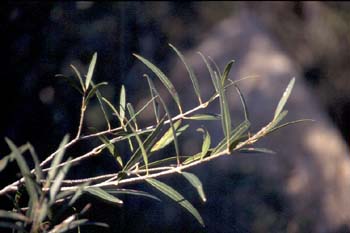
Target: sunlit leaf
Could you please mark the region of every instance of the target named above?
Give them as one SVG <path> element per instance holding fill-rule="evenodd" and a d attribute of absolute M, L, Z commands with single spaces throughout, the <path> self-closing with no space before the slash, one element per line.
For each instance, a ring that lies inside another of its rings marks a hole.
<path fill-rule="evenodd" d="M 30 170 L 27 164 L 20 151 L 17 147 L 9 138 L 5 137 L 5 140 L 9 147 L 13 153 L 14 158 L 16 161 L 23 177 L 25 182 L 25 187 L 29 195 L 32 202 L 33 203 L 37 203 L 38 201 L 38 195 L 39 195 L 36 189 L 36 184 L 32 178 L 31 180 L 31 175 Z"/>
<path fill-rule="evenodd" d="M 192 204 L 188 201 L 178 192 L 174 189 L 168 185 L 155 179 L 154 179 L 148 178 L 150 179 L 146 179 L 146 182 L 163 193 L 164 194 L 176 202 L 184 208 L 194 216 L 200 224 L 204 227 L 204 222 L 198 211 L 194 208 Z"/>
<path fill-rule="evenodd" d="M 239 140 L 245 132 L 249 129 L 250 125 L 250 122 L 248 121 L 243 121 L 243 122 L 236 127 L 236 128 L 231 131 L 230 135 L 231 135 L 229 140 L 230 148 L 230 149 L 234 149 L 234 147 L 239 141 Z M 227 147 L 227 142 L 225 138 L 215 147 L 215 148 L 212 153 L 213 154 L 215 154 L 222 151 L 223 150 Z"/>
<path fill-rule="evenodd" d="M 274 121 L 279 115 L 282 111 L 290 95 L 293 88 L 295 82 L 295 78 L 292 78 L 283 94 L 279 102 L 275 111 L 274 118 L 273 117 Z"/>
<path fill-rule="evenodd" d="M 50 204 L 52 204 L 54 203 L 56 199 L 55 199 L 58 192 L 61 186 L 62 182 L 66 175 L 71 165 L 71 163 L 69 163 L 72 160 L 70 159 L 67 160 L 68 163 L 63 166 L 63 167 L 58 169 L 60 170 L 58 171 L 54 181 L 51 186 L 50 189 Z"/>
<path fill-rule="evenodd" d="M 216 81 L 219 93 L 220 106 L 221 118 L 222 126 L 225 137 L 227 141 L 227 148 L 229 148 L 230 135 L 231 129 L 231 118 L 229 110 L 228 102 L 225 94 L 225 90 L 224 87 L 220 81 L 218 76 L 217 75 L 215 71 L 214 73 L 215 77 L 215 81 Z"/>
<path fill-rule="evenodd" d="M 116 197 L 112 195 L 100 188 L 96 187 L 89 187 L 85 189 L 85 191 L 92 195 L 97 197 L 105 201 L 115 204 L 122 205 L 123 203 L 123 201 Z"/>
<path fill-rule="evenodd" d="M 110 129 L 111 128 L 109 120 L 109 117 L 108 117 L 104 107 L 103 104 L 102 98 L 103 98 L 101 94 L 97 88 L 96 91 L 96 96 L 98 100 L 100 107 L 106 121 L 108 129 Z M 92 81 L 91 82 L 91 83 L 94 87 L 94 82 Z"/>
<path fill-rule="evenodd" d="M 196 114 L 185 118 L 185 119 L 196 120 L 206 120 L 204 121 L 213 120 L 220 120 L 220 115 L 218 114 L 213 114 L 208 113 L 204 114 Z"/>
<path fill-rule="evenodd" d="M 215 61 L 212 57 L 208 56 L 208 58 L 214 66 L 216 70 L 216 71 L 219 75 L 220 78 L 222 76 L 221 73 L 220 69 L 216 62 Z"/>
<path fill-rule="evenodd" d="M 88 90 L 90 83 L 92 79 L 93 73 L 95 68 L 97 57 L 97 53 L 95 52 L 93 56 L 89 66 L 87 75 L 86 76 L 85 85 L 85 89 Z"/>
<path fill-rule="evenodd" d="M 271 150 L 264 148 L 243 148 L 239 150 L 238 151 L 238 152 L 243 153 L 258 153 L 271 154 L 275 154 L 275 152 Z"/>
<path fill-rule="evenodd" d="M 146 151 L 149 151 L 154 144 L 158 135 L 159 135 L 164 125 L 165 118 L 163 117 L 156 127 L 146 139 L 145 138 L 144 145 Z M 140 161 L 142 154 L 141 148 L 138 148 L 135 152 L 131 157 L 123 169 L 123 171 L 126 171 L 136 164 L 136 163 Z"/>
<path fill-rule="evenodd" d="M 41 179 L 43 179 L 44 175 L 43 177 L 42 168 L 40 167 L 40 163 L 37 155 L 33 146 L 29 143 L 27 143 L 28 145 L 29 150 L 34 162 L 36 178 L 37 183 L 39 183 Z"/>
<path fill-rule="evenodd" d="M 69 137 L 68 135 L 65 135 L 62 141 L 59 146 L 58 151 L 58 152 L 55 156 L 51 164 L 50 169 L 48 173 L 48 180 L 49 184 L 55 177 L 58 169 L 57 165 L 58 166 L 62 160 L 63 157 L 65 152 L 65 145 L 68 143 Z"/>
<path fill-rule="evenodd" d="M 122 85 L 120 93 L 120 100 L 119 109 L 120 117 L 121 121 L 120 122 L 123 127 L 124 125 L 125 112 L 126 106 L 126 94 L 124 85 Z"/>
<path fill-rule="evenodd" d="M 196 130 L 199 131 L 203 132 L 203 141 L 201 155 L 201 159 L 203 159 L 206 155 L 210 147 L 211 142 L 211 138 L 207 130 L 205 129 L 203 129 L 199 128 L 201 129 Z"/>
<path fill-rule="evenodd" d="M 225 83 L 228 77 L 228 75 L 234 62 L 236 61 L 232 60 L 228 62 L 224 70 L 224 72 L 222 76 L 221 77 L 221 81 L 222 85 L 225 85 Z"/>
<path fill-rule="evenodd" d="M 157 67 L 149 61 L 141 56 L 136 54 L 133 54 L 133 55 L 146 65 L 148 68 L 152 70 L 161 81 L 168 90 L 171 95 L 176 103 L 178 107 L 180 112 L 182 113 L 182 110 L 180 101 L 179 97 L 175 88 L 166 75 Z"/>
<path fill-rule="evenodd" d="M 134 123 L 136 128 L 136 130 L 138 129 L 137 124 L 137 123 L 135 115 L 135 111 L 131 103 L 128 103 L 127 106 L 128 112 L 129 110 L 130 120 L 131 118 Z"/>
<path fill-rule="evenodd" d="M 177 53 L 177 54 L 185 66 L 186 68 L 193 85 L 195 93 L 201 105 L 201 103 L 202 103 L 199 86 L 197 78 L 193 70 L 189 64 L 186 61 L 182 53 L 171 44 L 168 45 Z"/>
<path fill-rule="evenodd" d="M 206 197 L 203 188 L 202 183 L 199 178 L 195 175 L 194 174 L 182 171 L 181 173 L 188 181 L 197 191 L 200 197 L 203 202 L 206 202 Z"/>
<path fill-rule="evenodd" d="M 151 153 L 152 152 L 159 150 L 163 148 L 173 141 L 174 139 L 174 137 L 173 132 L 171 126 L 164 134 L 151 149 Z M 174 123 L 174 129 L 177 130 L 181 123 L 181 120 L 179 120 Z"/>
<path fill-rule="evenodd" d="M 281 125 L 276 126 L 270 129 L 269 132 L 270 133 L 274 132 L 275 131 L 290 125 L 296 124 L 309 121 L 313 122 L 315 120 L 309 119 L 302 119 L 298 120 L 285 123 Z"/>

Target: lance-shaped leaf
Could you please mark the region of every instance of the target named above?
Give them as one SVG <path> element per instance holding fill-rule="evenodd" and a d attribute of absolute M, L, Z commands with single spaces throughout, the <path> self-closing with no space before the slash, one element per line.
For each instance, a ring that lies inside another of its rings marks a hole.
<path fill-rule="evenodd" d="M 219 75 L 220 78 L 222 76 L 221 73 L 220 69 L 216 62 L 215 61 L 212 57 L 208 56 L 208 58 L 214 66 L 216 70 L 216 71 Z"/>
<path fill-rule="evenodd" d="M 239 150 L 238 151 L 238 152 L 243 153 L 258 153 L 271 154 L 275 154 L 275 152 L 271 150 L 264 148 L 243 148 Z"/>
<path fill-rule="evenodd" d="M 204 222 L 198 211 L 194 208 L 192 204 L 187 200 L 178 192 L 174 189 L 168 185 L 155 179 L 154 179 L 148 178 L 150 179 L 146 179 L 146 182 L 163 193 L 164 194 L 176 202 L 184 208 L 194 216 L 200 224 L 204 227 Z"/>
<path fill-rule="evenodd" d="M 194 174 L 182 171 L 181 173 L 188 181 L 197 191 L 200 197 L 203 202 L 206 202 L 206 197 L 203 188 L 202 183 L 198 177 Z"/>
<path fill-rule="evenodd" d="M 135 128 L 131 126 L 131 125 L 130 123 L 129 127 L 134 134 L 135 132 L 135 137 L 139 147 L 138 149 L 142 150 L 141 151 L 142 156 L 144 163 L 146 167 L 147 173 L 148 175 L 148 157 L 147 152 L 144 145 L 144 141 L 143 143 L 140 137 L 137 133 L 136 129 L 133 129 Z"/>
<path fill-rule="evenodd" d="M 124 85 L 122 85 L 120 93 L 120 99 L 119 103 L 120 102 L 119 106 L 120 122 L 123 127 L 124 125 L 125 112 L 126 106 L 126 94 Z"/>
<path fill-rule="evenodd" d="M 93 87 L 92 88 L 89 92 L 86 98 L 86 105 L 87 105 L 89 101 L 96 93 L 99 87 L 103 86 L 104 85 L 108 85 L 108 83 L 106 82 L 102 82 L 97 84 L 96 85 L 92 84 Z"/>
<path fill-rule="evenodd" d="M 150 90 L 151 96 L 153 100 L 153 106 L 154 112 L 156 119 L 157 123 L 159 123 L 159 117 L 160 119 L 159 113 L 160 115 L 159 110 L 159 104 L 156 99 L 157 95 L 154 91 L 155 89 L 153 82 L 149 76 L 145 74 L 144 73 L 143 77 L 147 78 L 148 83 Z"/>
<path fill-rule="evenodd" d="M 32 178 L 31 177 L 30 169 L 29 168 L 19 149 L 17 147 L 10 139 L 6 137 L 5 140 L 12 152 L 13 152 L 12 155 L 16 161 L 23 177 L 25 182 L 25 187 L 33 204 L 37 204 L 38 202 L 38 197 L 39 195 L 36 189 L 36 184 Z M 32 214 L 33 213 L 29 214 L 32 215 Z"/>
<path fill-rule="evenodd" d="M 207 113 L 205 114 L 197 114 L 187 117 L 185 117 L 185 119 L 194 120 L 203 120 L 207 121 L 212 120 L 220 120 L 220 115 L 218 114 L 213 114 Z"/>
<path fill-rule="evenodd" d="M 242 123 L 238 125 L 235 129 L 232 130 L 229 142 L 230 145 L 230 149 L 234 149 L 233 147 L 239 142 L 242 137 L 243 134 L 248 130 L 250 126 L 250 122 L 248 121 L 243 121 Z M 227 148 L 227 142 L 225 137 L 221 142 L 218 143 L 218 144 L 213 150 L 212 154 L 215 154 L 224 150 L 226 146 Z"/>
<path fill-rule="evenodd" d="M 182 113 L 182 109 L 179 97 L 175 88 L 166 75 L 157 67 L 149 61 L 141 56 L 136 54 L 132 54 L 147 66 L 147 67 L 153 71 L 163 84 L 168 90 L 172 97 L 176 103 L 179 109 L 180 113 Z"/>
<path fill-rule="evenodd" d="M 36 180 L 38 184 L 42 178 L 43 179 L 44 175 L 43 177 L 42 168 L 40 167 L 40 163 L 37 155 L 33 146 L 29 143 L 27 143 L 28 145 L 29 151 L 33 159 L 35 168 Z"/>
<path fill-rule="evenodd" d="M 8 162 L 12 162 L 14 159 L 14 152 L 11 152 L 11 153 L 3 157 L 0 161 L 0 172 L 7 166 Z M 28 150 L 29 150 L 30 146 L 30 145 L 31 144 L 27 143 L 19 147 L 18 148 L 19 152 L 22 154 Z"/>
<path fill-rule="evenodd" d="M 165 118 L 163 117 L 156 127 L 151 133 L 145 140 L 144 143 L 144 147 L 146 151 L 147 152 L 148 152 L 155 142 L 157 137 L 161 131 L 164 126 L 164 124 Z M 126 171 L 136 164 L 138 162 L 141 160 L 142 152 L 140 146 L 131 157 L 123 169 L 123 171 Z"/>
<path fill-rule="evenodd" d="M 268 133 L 269 134 L 275 131 L 290 125 L 296 124 L 309 121 L 313 122 L 315 120 L 311 119 L 301 119 L 299 120 L 293 121 L 285 123 L 281 125 L 276 126 L 270 129 Z"/>
<path fill-rule="evenodd" d="M 145 197 L 149 198 L 159 201 L 161 200 L 157 197 L 146 192 L 137 190 L 129 189 L 106 189 L 107 192 L 111 194 L 121 194 L 132 195 Z"/>
<path fill-rule="evenodd" d="M 123 201 L 116 197 L 110 194 L 104 190 L 98 187 L 89 187 L 85 189 L 85 191 L 94 196 L 98 198 L 107 202 L 119 205 L 122 205 L 123 203 Z"/>
<path fill-rule="evenodd" d="M 103 104 L 102 98 L 103 98 L 99 90 L 98 89 L 97 87 L 96 92 L 96 96 L 98 100 L 100 107 L 106 121 L 108 129 L 110 129 L 111 128 L 109 120 L 109 117 L 108 117 L 104 107 Z M 91 82 L 92 86 L 94 86 L 94 82 L 92 80 Z"/>
<path fill-rule="evenodd" d="M 125 125 L 126 126 L 128 126 L 128 123 L 129 125 L 132 120 L 134 123 L 134 119 L 143 111 L 155 100 L 156 97 L 157 99 L 157 96 L 154 97 L 148 101 L 145 105 L 143 105 L 141 109 L 140 109 L 135 113 L 134 114 L 127 122 Z M 160 120 L 157 120 L 157 124 L 159 121 Z"/>
<path fill-rule="evenodd" d="M 50 188 L 50 205 L 56 202 L 56 196 L 61 186 L 62 182 L 66 175 L 71 165 L 70 160 L 71 162 L 71 158 L 70 157 L 67 161 L 67 165 L 66 163 L 62 168 L 59 168 L 59 170 L 55 178 L 55 179 Z"/>
<path fill-rule="evenodd" d="M 155 144 L 151 149 L 151 153 L 152 152 L 159 150 L 163 148 L 173 141 L 174 139 L 173 131 L 171 126 L 164 134 Z M 181 120 L 179 120 L 174 123 L 174 129 L 177 130 L 181 123 Z"/>
<path fill-rule="evenodd" d="M 95 68 L 97 57 L 97 53 L 95 52 L 93 56 L 89 66 L 87 75 L 86 76 L 85 85 L 85 89 L 86 91 L 89 87 L 90 83 L 92 79 L 93 73 Z"/>
<path fill-rule="evenodd" d="M 65 152 L 65 145 L 68 143 L 69 137 L 68 135 L 65 135 L 62 141 L 59 146 L 58 152 L 55 156 L 51 164 L 50 169 L 48 173 L 48 181 L 47 179 L 48 185 L 54 179 L 58 170 L 58 166 L 62 160 L 63 157 Z"/>
<path fill-rule="evenodd" d="M 186 61 L 182 53 L 171 44 L 168 45 L 177 53 L 177 54 L 185 66 L 186 68 L 193 85 L 195 93 L 198 99 L 200 104 L 202 103 L 199 86 L 197 78 L 193 70 L 189 64 Z"/>
<path fill-rule="evenodd" d="M 130 119 L 131 121 L 131 118 L 134 123 L 136 130 L 138 129 L 137 124 L 135 113 L 135 111 L 131 103 L 128 103 L 127 106 L 128 111 L 129 111 Z"/>
<path fill-rule="evenodd" d="M 290 95 L 293 88 L 295 82 L 295 78 L 292 78 L 283 94 L 279 102 L 275 111 L 274 117 L 273 119 L 275 120 L 283 110 L 284 107 Z"/>
<path fill-rule="evenodd" d="M 231 127 L 231 118 L 229 110 L 228 103 L 225 93 L 225 91 L 224 87 L 220 81 L 215 71 L 214 73 L 216 82 L 218 87 L 220 104 L 220 108 L 222 119 L 221 119 L 223 131 L 227 142 L 227 147 L 229 150 L 229 146 Z"/>
<path fill-rule="evenodd" d="M 115 158 L 120 166 L 123 167 L 123 162 L 121 156 L 118 152 L 116 147 L 115 147 L 113 143 L 111 143 L 109 139 L 104 135 L 99 135 L 98 137 L 106 146 L 108 150 L 113 157 L 115 157 Z"/>
<path fill-rule="evenodd" d="M 211 142 L 211 138 L 207 130 L 205 129 L 200 128 L 196 130 L 199 131 L 203 133 L 203 141 L 201 155 L 201 159 L 203 159 L 206 155 L 210 147 Z"/>
<path fill-rule="evenodd" d="M 234 62 L 236 61 L 232 60 L 230 61 L 229 61 L 224 70 L 224 72 L 222 76 L 221 77 L 221 81 L 222 85 L 225 85 L 225 83 L 228 77 L 228 75 Z"/>
<path fill-rule="evenodd" d="M 76 75 L 76 76 L 80 83 L 82 89 L 80 91 L 82 90 L 84 92 L 86 91 L 85 87 L 83 83 L 83 80 L 80 73 L 75 66 L 71 64 L 70 66 L 73 70 Z"/>
<path fill-rule="evenodd" d="M 214 73 L 214 71 L 212 67 L 205 57 L 202 53 L 198 52 L 198 53 L 202 58 L 205 63 L 210 74 L 211 79 L 214 87 L 215 88 L 215 92 L 218 93 L 218 88 L 220 87 L 218 87 Z"/>
<path fill-rule="evenodd" d="M 249 121 L 249 114 L 247 108 L 245 99 L 242 93 L 237 85 L 235 85 L 236 90 L 239 95 L 242 105 L 244 112 L 244 116 L 246 121 Z"/>

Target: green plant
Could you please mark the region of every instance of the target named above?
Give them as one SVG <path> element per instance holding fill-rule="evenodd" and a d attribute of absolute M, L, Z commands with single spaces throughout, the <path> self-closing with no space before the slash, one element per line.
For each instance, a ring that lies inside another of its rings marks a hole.
<path fill-rule="evenodd" d="M 194 206 L 172 187 L 158 180 L 163 176 L 179 173 L 196 189 L 201 199 L 205 202 L 206 198 L 200 179 L 195 175 L 184 170 L 223 156 L 227 156 L 235 152 L 273 153 L 267 149 L 253 147 L 254 143 L 263 137 L 280 128 L 303 120 L 279 124 L 287 114 L 284 107 L 293 87 L 295 80 L 291 80 L 277 106 L 272 120 L 257 132 L 250 132 L 250 121 L 246 103 L 238 85 L 241 80 L 233 81 L 227 78 L 234 61 L 229 62 L 222 73 L 217 67 L 213 60 L 208 61 L 204 55 L 200 54 L 209 71 L 215 91 L 209 100 L 203 100 L 201 94 L 197 78 L 190 65 L 186 63 L 184 56 L 174 46 L 170 45 L 185 65 L 194 88 L 194 92 L 198 100 L 198 105 L 192 109 L 188 110 L 183 109 L 180 98 L 174 86 L 165 74 L 148 60 L 139 55 L 133 55 L 150 69 L 159 79 L 167 89 L 178 107 L 178 113 L 175 117 L 170 114 L 167 106 L 153 83 L 153 79 L 145 75 L 149 85 L 151 98 L 144 107 L 136 111 L 131 103 L 127 103 L 125 88 L 121 88 L 119 106 L 115 106 L 100 93 L 99 88 L 107 83 L 103 82 L 95 84 L 92 79 L 98 54 L 93 56 L 85 79 L 72 64 L 77 80 L 66 78 L 82 95 L 81 113 L 77 132 L 74 138 L 70 140 L 68 136 L 64 137 L 58 149 L 40 163 L 33 148 L 29 143 L 18 147 L 9 139 L 5 139 L 12 152 L 0 160 L 0 172 L 4 169 L 9 162 L 16 160 L 23 177 L 0 190 L 0 195 L 7 195 L 13 199 L 14 207 L 12 211 L 0 210 L 1 227 L 7 227 L 19 232 L 63 232 L 80 226 L 84 224 L 95 224 L 106 228 L 106 224 L 91 222 L 86 219 L 80 219 L 81 214 L 85 212 L 89 206 L 72 214 L 59 215 L 68 209 L 72 209 L 76 200 L 84 193 L 91 195 L 117 205 L 122 205 L 123 201 L 117 196 L 124 194 L 144 196 L 158 200 L 156 196 L 143 191 L 124 188 L 136 182 L 145 182 L 175 201 L 188 211 L 204 227 L 204 222 L 201 216 Z M 204 128 L 196 129 L 203 134 L 202 150 L 195 154 L 186 156 L 181 154 L 178 137 L 191 126 L 183 122 L 199 121 L 221 121 L 224 138 L 216 145 L 212 145 L 210 133 Z M 120 168 L 119 172 L 83 179 L 68 180 L 64 178 L 72 165 L 78 166 L 81 161 L 98 155 L 103 156 L 104 149 L 113 155 Z M 83 135 L 83 124 L 86 110 L 89 102 L 93 96 L 97 98 L 106 121 L 107 130 Z M 236 126 L 232 127 L 226 92 L 230 87 L 234 87 L 239 95 L 244 111 L 245 120 Z M 76 143 L 98 137 L 102 143 L 89 151 L 74 158 L 63 159 L 66 150 Z M 138 122 L 139 114 L 152 104 L 156 123 L 148 127 L 140 128 Z M 152 155 L 160 152 L 171 143 L 175 146 L 175 156 L 166 156 L 162 159 L 152 160 Z M 127 157 L 119 154 L 116 145 L 127 140 L 132 155 Z M 205 109 L 216 100 L 220 101 L 220 114 L 199 112 Z M 31 154 L 35 167 L 30 169 L 23 155 L 27 151 Z M 119 126 L 114 127 L 109 120 L 107 107 L 119 121 Z M 22 193 L 28 194 L 29 199 L 25 206 L 21 206 L 20 201 Z M 160 115 L 160 108 L 164 111 L 164 115 Z"/>

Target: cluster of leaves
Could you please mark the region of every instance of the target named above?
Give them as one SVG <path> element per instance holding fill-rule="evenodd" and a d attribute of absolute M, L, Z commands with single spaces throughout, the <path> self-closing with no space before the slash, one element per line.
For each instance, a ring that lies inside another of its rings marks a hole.
<path fill-rule="evenodd" d="M 79 218 L 88 208 L 88 206 L 79 212 L 69 215 L 62 219 L 59 214 L 53 214 L 52 209 L 59 207 L 61 215 L 67 209 L 72 209 L 76 200 L 85 193 L 117 205 L 122 205 L 123 201 L 119 198 L 120 194 L 126 194 L 143 196 L 159 200 L 156 196 L 142 191 L 123 188 L 133 183 L 143 181 L 166 195 L 184 208 L 204 227 L 204 221 L 194 206 L 179 192 L 167 184 L 158 180 L 163 176 L 178 173 L 182 175 L 197 191 L 201 200 L 205 202 L 206 198 L 201 181 L 195 174 L 183 171 L 189 168 L 222 156 L 229 155 L 233 152 L 256 152 L 271 153 L 272 151 L 262 148 L 251 147 L 259 139 L 280 128 L 299 121 L 280 124 L 281 120 L 287 115 L 287 111 L 283 110 L 294 84 L 294 79 L 291 80 L 278 104 L 272 121 L 256 133 L 250 132 L 250 119 L 244 98 L 238 86 L 239 80 L 235 82 L 227 78 L 234 61 L 230 61 L 222 72 L 211 58 L 207 59 L 204 55 L 199 53 L 207 67 L 211 77 L 215 92 L 207 101 L 203 100 L 197 78 L 191 67 L 185 60 L 184 56 L 174 46 L 170 45 L 184 64 L 191 80 L 199 104 L 194 108 L 186 111 L 182 107 L 180 98 L 174 86 L 166 75 L 157 67 L 148 60 L 139 55 L 134 56 L 147 66 L 166 88 L 175 102 L 179 112 L 175 117 L 171 115 L 167 106 L 157 90 L 151 77 L 144 75 L 149 85 L 151 98 L 144 107 L 136 111 L 132 104 L 127 102 L 126 93 L 123 85 L 120 91 L 119 106 L 115 106 L 100 93 L 99 88 L 107 83 L 103 82 L 95 84 L 92 80 L 98 55 L 94 54 L 84 79 L 75 67 L 71 66 L 77 78 L 73 79 L 58 75 L 67 79 L 82 95 L 82 101 L 80 119 L 76 136 L 70 140 L 65 136 L 58 149 L 40 163 L 33 147 L 29 144 L 18 147 L 9 139 L 5 138 L 12 152 L 0 160 L 0 171 L 4 169 L 9 162 L 16 160 L 23 177 L 19 180 L 1 189 L 0 196 L 5 194 L 14 199 L 14 207 L 12 211 L 0 210 L 1 227 L 8 227 L 19 232 L 61 232 L 90 223 L 102 226 L 106 225 Z M 221 121 L 223 136 L 222 140 L 216 145 L 212 145 L 210 133 L 204 128 L 200 128 L 196 131 L 203 132 L 203 142 L 201 151 L 193 155 L 181 155 L 178 137 L 191 126 L 182 122 L 199 121 Z M 68 180 L 64 178 L 72 165 L 78 165 L 80 161 L 98 155 L 102 156 L 105 149 L 114 156 L 120 168 L 119 172 L 84 179 Z M 92 97 L 97 98 L 106 121 L 107 129 L 103 131 L 82 135 L 85 112 L 89 102 Z M 239 95 L 244 111 L 245 120 L 235 127 L 232 126 L 228 101 L 226 97 L 226 92 L 230 87 L 234 87 Z M 99 137 L 102 143 L 86 153 L 63 161 L 65 150 L 78 142 Z M 141 129 L 138 123 L 138 116 L 149 106 L 153 107 L 155 119 L 155 124 Z M 161 159 L 152 160 L 152 155 L 159 153 L 170 144 L 174 145 L 176 156 L 167 156 Z M 122 156 L 118 153 L 116 145 L 124 141 L 128 143 L 131 156 Z M 205 109 L 216 100 L 219 100 L 220 114 L 198 112 Z M 26 151 L 30 152 L 35 166 L 31 171 L 23 155 Z M 117 127 L 113 127 L 107 114 L 110 110 L 120 123 Z M 19 200 L 22 193 L 28 193 L 29 200 L 25 206 L 19 206 Z M 160 114 L 162 108 L 164 115 Z M 50 163 L 49 167 L 45 166 Z"/>

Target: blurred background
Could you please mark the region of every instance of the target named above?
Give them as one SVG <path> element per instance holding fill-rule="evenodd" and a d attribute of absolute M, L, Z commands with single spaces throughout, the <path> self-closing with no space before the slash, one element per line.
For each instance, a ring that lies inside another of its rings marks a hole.
<path fill-rule="evenodd" d="M 125 206 L 118 210 L 101 202 L 90 212 L 89 217 L 97 221 L 105 221 L 111 225 L 110 229 L 85 228 L 90 232 L 350 232 L 348 206 L 344 205 L 350 194 L 348 183 L 348 150 L 350 139 L 350 73 L 350 3 L 346 2 L 138 2 L 47 2 L 9 2 L 1 4 L 2 59 L 1 68 L 2 89 L 1 93 L 2 119 L 0 126 L 1 138 L 8 137 L 19 145 L 29 141 L 33 144 L 41 158 L 53 151 L 67 132 L 73 136 L 77 129 L 81 99 L 78 93 L 54 74 L 73 75 L 68 65 L 73 64 L 81 71 L 86 71 L 93 53 L 98 51 L 98 59 L 94 77 L 95 82 L 106 81 L 111 85 L 102 89 L 103 94 L 114 103 L 118 102 L 119 91 L 122 84 L 126 87 L 128 101 L 134 103 L 137 109 L 146 101 L 148 85 L 142 78 L 142 74 L 149 71 L 133 57 L 132 53 L 140 54 L 159 66 L 179 86 L 183 85 L 182 74 L 187 75 L 176 60 L 175 54 L 167 45 L 171 43 L 184 52 L 199 74 L 205 69 L 198 55 L 192 59 L 192 55 L 199 51 L 215 58 L 221 68 L 231 59 L 236 60 L 235 74 L 244 75 L 256 74 L 264 76 L 258 69 L 249 70 L 251 63 L 243 64 L 249 54 L 268 44 L 266 52 L 276 49 L 290 65 L 285 80 L 276 86 L 269 85 L 261 92 L 251 92 L 247 85 L 248 98 L 260 99 L 275 89 L 278 98 L 291 77 L 295 74 L 300 87 L 296 92 L 297 98 L 289 110 L 312 109 L 318 116 L 300 114 L 295 116 L 320 119 L 319 124 L 327 125 L 325 140 L 318 142 L 315 147 L 327 146 L 330 142 L 336 149 L 323 150 L 319 153 L 312 151 L 312 160 L 300 160 L 273 158 L 272 166 L 280 166 L 281 170 L 274 173 L 264 165 L 271 159 L 267 156 L 246 158 L 239 157 L 236 164 L 222 172 L 216 170 L 223 167 L 222 163 L 214 163 L 215 171 L 209 164 L 193 170 L 202 178 L 208 197 L 208 203 L 202 204 L 191 190 L 175 177 L 165 179 L 173 184 L 192 201 L 203 215 L 207 227 L 202 230 L 190 215 L 166 199 L 161 203 L 126 196 Z M 95 159 L 85 164 L 81 170 L 74 169 L 71 176 L 84 177 L 115 171 L 115 166 L 107 159 Z M 99 111 L 97 103 L 93 101 L 87 114 L 85 124 L 101 130 L 105 128 L 103 117 Z M 294 191 L 299 194 L 294 196 L 291 180 L 296 171 L 304 171 L 309 182 L 304 187 L 318 186 L 310 191 Z M 285 148 L 281 153 L 294 158 L 305 158 L 308 150 L 301 151 L 301 144 L 294 146 L 293 154 Z M 288 147 L 289 141 L 282 139 L 287 132 L 290 137 L 301 137 L 303 126 L 293 133 L 292 128 L 279 135 L 280 142 Z M 253 46 L 245 44 L 235 44 L 231 41 L 246 42 L 262 34 L 266 40 Z M 327 175 L 326 168 L 336 169 L 346 163 L 341 179 L 336 175 Z M 1 176 L 3 184 L 16 178 L 9 167 Z M 78 146 L 70 153 L 79 153 L 92 146 L 86 143 Z M 262 114 L 262 120 L 271 111 L 257 107 L 254 115 Z M 0 153 L 5 154 L 9 151 L 3 139 L 0 143 Z M 224 38 L 230 39 L 220 47 L 209 47 Z M 185 86 L 180 90 L 184 94 L 192 95 L 193 91 Z M 309 170 L 298 163 L 316 164 L 315 168 Z M 152 121 L 146 114 L 142 120 L 145 125 Z M 265 143 L 272 149 L 276 148 L 272 140 Z M 335 182 L 338 189 L 324 189 Z M 271 69 L 281 68 L 278 62 Z M 317 179 L 321 174 L 326 174 L 324 179 Z M 334 204 L 334 209 L 328 207 L 328 202 Z M 226 54 L 232 48 L 236 53 Z M 244 65 L 246 72 L 239 72 Z M 273 60 L 265 59 L 266 65 Z M 272 110 L 278 99 L 271 104 Z M 309 193 L 306 197 L 298 192 Z M 155 192 L 143 186 L 146 191 Z"/>

